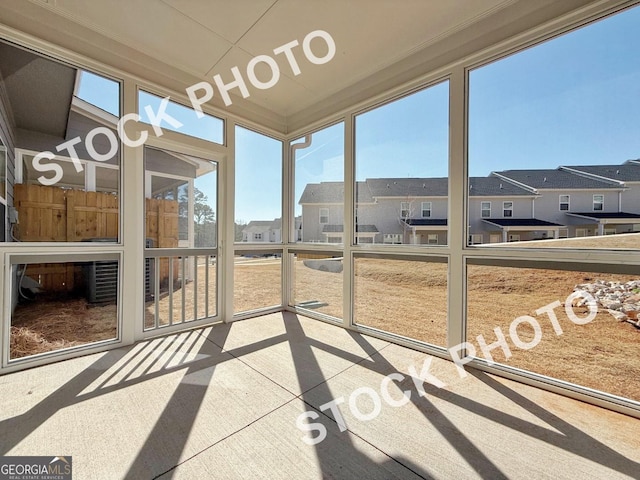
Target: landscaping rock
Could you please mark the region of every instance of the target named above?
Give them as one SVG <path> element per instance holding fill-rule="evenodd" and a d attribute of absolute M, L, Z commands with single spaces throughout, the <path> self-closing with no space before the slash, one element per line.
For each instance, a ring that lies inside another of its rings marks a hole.
<path fill-rule="evenodd" d="M 627 320 L 628 318 L 626 314 L 619 311 L 615 310 L 608 309 L 608 311 L 617 321 L 622 322 Z"/>
<path fill-rule="evenodd" d="M 598 279 L 591 283 L 580 284 L 575 286 L 574 291 L 588 293 L 595 299 L 599 307 L 606 309 L 617 321 L 630 323 L 640 330 L 640 280 L 635 280 L 622 283 L 620 282 L 614 282 Z M 577 303 L 586 304 L 586 299 L 582 298 Z"/>

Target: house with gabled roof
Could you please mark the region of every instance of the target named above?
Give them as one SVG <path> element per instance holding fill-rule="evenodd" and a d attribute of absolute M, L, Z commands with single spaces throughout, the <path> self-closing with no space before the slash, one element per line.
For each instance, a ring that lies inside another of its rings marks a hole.
<path fill-rule="evenodd" d="M 560 167 L 556 169 L 531 169 L 494 172 L 488 177 L 469 177 L 469 244 L 475 244 L 588 236 L 631 232 L 640 230 L 640 161 L 632 161 L 616 166 L 596 166 Z M 446 245 L 448 233 L 448 178 L 369 178 L 356 184 L 357 203 L 355 215 L 357 243 L 392 243 Z M 302 240 L 308 242 L 342 243 L 344 230 L 343 217 L 344 186 L 342 182 L 324 182 L 307 185 L 299 201 L 302 208 Z"/>
<path fill-rule="evenodd" d="M 607 165 L 563 166 L 559 169 L 596 179 L 614 182 L 624 189 L 620 192 L 617 211 L 572 211 L 566 215 L 591 222 L 598 231 L 598 235 L 640 231 L 640 160 L 629 160 L 621 165 Z"/>
<path fill-rule="evenodd" d="M 469 244 L 496 243 L 525 239 L 544 238 L 557 238 L 563 226 L 559 224 L 535 218 L 534 201 L 539 195 L 531 189 L 504 180 L 495 176 L 488 177 L 471 177 L 468 182 L 469 194 Z"/>
<path fill-rule="evenodd" d="M 276 243 L 281 242 L 281 234 L 282 222 L 280 218 L 277 219 L 264 221 L 258 220 L 253 220 L 248 223 L 242 231 L 242 242 L 253 242 L 260 243 L 267 242 Z"/>
<path fill-rule="evenodd" d="M 636 231 L 636 226 L 640 221 L 640 176 L 635 165 L 624 164 L 615 166 L 560 167 L 556 169 L 516 170 L 493 172 L 492 175 L 531 190 L 538 195 L 535 201 L 535 217 L 567 226 L 567 237 L 578 237 L 622 233 Z M 623 178 L 627 180 L 636 178 L 637 184 L 628 185 Z"/>

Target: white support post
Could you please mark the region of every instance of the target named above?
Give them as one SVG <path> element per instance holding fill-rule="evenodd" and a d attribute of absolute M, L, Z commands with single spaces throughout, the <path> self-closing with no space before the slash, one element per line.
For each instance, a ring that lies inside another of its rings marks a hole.
<path fill-rule="evenodd" d="M 144 274 L 145 270 L 144 253 L 145 229 L 145 200 L 141 191 L 145 183 L 144 159 L 144 147 L 131 147 L 124 144 L 122 148 L 122 157 L 120 161 L 121 175 L 121 197 L 120 202 L 121 224 L 120 234 L 123 245 L 123 256 L 125 260 L 120 265 L 121 302 L 121 334 L 122 342 L 126 345 L 143 338 L 144 318 Z M 123 85 L 123 112 L 135 112 L 137 92 L 135 80 L 125 79 Z M 138 138 L 138 134 L 134 129 L 140 128 L 133 122 L 129 122 L 126 126 L 128 137 L 133 138 Z"/>

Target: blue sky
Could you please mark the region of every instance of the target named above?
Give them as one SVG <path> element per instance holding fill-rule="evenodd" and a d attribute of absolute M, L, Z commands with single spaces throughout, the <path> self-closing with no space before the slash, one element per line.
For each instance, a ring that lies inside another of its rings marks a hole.
<path fill-rule="evenodd" d="M 492 171 L 529 168 L 555 168 L 560 165 L 599 164 L 618 164 L 640 155 L 640 6 L 471 71 L 469 81 L 469 173 L 473 176 L 486 176 Z M 448 176 L 448 82 L 444 82 L 358 116 L 356 120 L 356 177 L 360 180 L 369 177 L 431 177 Z M 237 129 L 236 220 L 272 219 L 280 216 L 281 187 L 279 157 L 282 147 L 280 142 L 245 129 Z M 296 202 L 307 182 L 343 180 L 343 123 L 314 133 L 312 145 L 296 153 Z M 88 75 L 81 83 L 81 97 L 117 115 L 117 84 L 105 85 L 105 79 Z M 173 107 L 169 112 L 185 124 L 183 132 L 209 136 L 212 141 L 221 141 L 221 129 L 217 119 L 201 120 L 195 125 L 195 115 L 186 108 Z M 158 98 L 143 94 L 141 99 L 157 108 Z"/>

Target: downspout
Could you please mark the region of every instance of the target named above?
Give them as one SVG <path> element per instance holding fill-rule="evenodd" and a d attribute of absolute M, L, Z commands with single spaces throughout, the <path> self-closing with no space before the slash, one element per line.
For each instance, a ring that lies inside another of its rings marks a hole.
<path fill-rule="evenodd" d="M 290 152 L 291 166 L 290 179 L 294 180 L 290 186 L 290 190 L 295 188 L 295 152 L 298 150 L 308 148 L 312 143 L 312 134 L 306 134 L 303 142 L 290 145 Z M 295 214 L 295 206 L 293 206 L 293 227 L 289 235 L 290 241 L 293 236 L 297 237 L 292 240 L 298 242 L 298 230 L 296 229 Z M 301 214 L 300 236 L 302 241 L 303 235 L 303 220 Z M 288 196 L 293 199 L 296 192 L 290 192 Z"/>
<path fill-rule="evenodd" d="M 621 189 L 618 193 L 618 203 L 619 207 L 618 208 L 618 212 L 622 212 L 622 191 Z"/>

